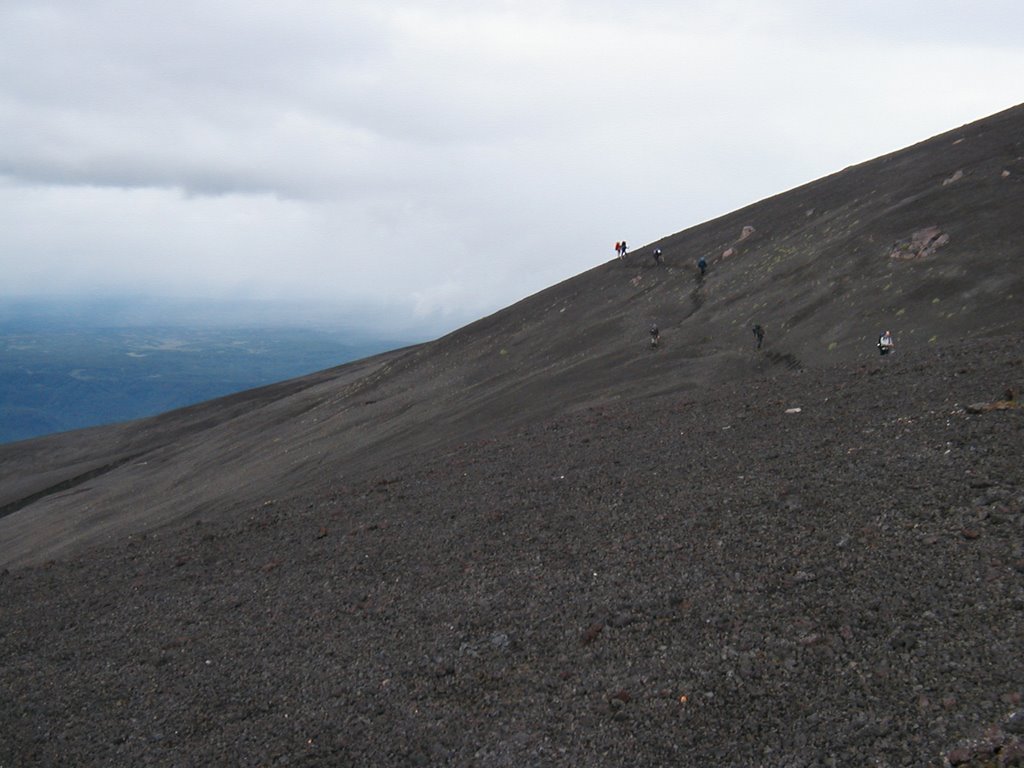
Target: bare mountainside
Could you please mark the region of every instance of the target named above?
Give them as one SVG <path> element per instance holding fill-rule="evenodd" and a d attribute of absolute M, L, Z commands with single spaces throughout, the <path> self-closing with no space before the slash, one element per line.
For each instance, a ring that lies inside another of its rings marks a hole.
<path fill-rule="evenodd" d="M 1024 334 L 950 348 L 723 384 L 705 396 L 684 392 L 581 409 L 410 462 L 392 463 L 352 481 L 330 478 L 236 514 L 210 512 L 185 525 L 121 539 L 45 566 L 17 569 L 0 576 L 0 765 L 607 766 L 1019 766 L 1024 758 L 1024 410 L 1004 401 L 1003 389 L 1024 384 Z"/>
<path fill-rule="evenodd" d="M 0 591 L 0 765 L 422 765 L 1007 766 L 1024 764 L 1024 360 L 1024 218 L 1024 108 L 1019 107 L 679 233 L 538 294 L 437 341 L 143 421 L 9 445 L 1 448 Z M 873 341 L 885 327 L 896 334 L 896 354 L 879 358 Z M 650 321 L 663 330 L 658 350 L 646 344 Z M 754 322 L 768 331 L 763 350 L 754 349 Z M 711 263 L 702 281 L 693 264 L 700 255 Z"/>
<path fill-rule="evenodd" d="M 726 381 L 797 368 L 867 360 L 880 329 L 891 328 L 902 351 L 1020 329 L 1024 289 L 1024 105 L 814 182 L 659 241 L 572 278 L 429 344 L 135 423 L 0 446 L 0 565 L 39 562 L 84 545 L 189 517 L 252 506 L 320 481 L 411 460 L 413 455 L 587 406 L 683 390 L 699 393 Z M 768 331 L 764 351 L 755 354 L 750 327 L 757 322 Z M 662 347 L 652 354 L 645 337 L 652 321 L 662 329 Z M 710 263 L 708 275 L 699 281 L 695 263 L 703 255 Z M 650 253 L 660 247 L 666 265 L 657 266 Z"/>

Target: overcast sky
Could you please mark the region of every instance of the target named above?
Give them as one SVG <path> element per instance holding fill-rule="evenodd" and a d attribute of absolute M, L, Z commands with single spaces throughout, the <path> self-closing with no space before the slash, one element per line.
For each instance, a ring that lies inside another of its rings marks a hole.
<path fill-rule="evenodd" d="M 601 0 L 0 0 L 0 296 L 76 293 L 290 300 L 365 308 L 375 322 L 432 333 L 455 327 L 613 257 L 613 243 L 624 237 L 635 247 L 861 161 L 895 150 L 1024 101 L 1024 4 L 1018 0 L 707 1 Z"/>

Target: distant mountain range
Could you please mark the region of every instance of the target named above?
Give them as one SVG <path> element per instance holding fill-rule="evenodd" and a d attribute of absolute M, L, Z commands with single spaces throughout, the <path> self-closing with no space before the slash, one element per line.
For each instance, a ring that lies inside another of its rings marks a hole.
<path fill-rule="evenodd" d="M 53 433 L 145 417 L 263 385 L 300 376 L 401 346 L 403 342 L 370 337 L 367 332 L 242 324 L 240 314 L 215 321 L 201 313 L 161 318 L 162 324 L 143 306 L 121 301 L 112 310 L 108 303 L 25 300 L 0 303 L 0 444 Z"/>

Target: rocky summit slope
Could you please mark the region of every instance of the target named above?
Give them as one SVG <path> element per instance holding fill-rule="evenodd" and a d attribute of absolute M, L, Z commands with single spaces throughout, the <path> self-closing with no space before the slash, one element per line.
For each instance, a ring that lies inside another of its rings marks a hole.
<path fill-rule="evenodd" d="M 662 240 L 535 295 L 437 341 L 150 419 L 0 447 L 0 766 L 41 765 L 880 765 L 1014 765 L 1024 763 L 1024 410 L 1018 406 L 1024 386 L 1024 108 L 1018 107 Z M 886 326 L 896 334 L 897 353 L 879 358 L 874 338 Z M 765 349 L 755 350 L 750 325 L 766 327 Z M 651 321 L 663 330 L 658 350 L 646 344 Z M 711 265 L 702 281 L 693 262 L 703 254 Z"/>

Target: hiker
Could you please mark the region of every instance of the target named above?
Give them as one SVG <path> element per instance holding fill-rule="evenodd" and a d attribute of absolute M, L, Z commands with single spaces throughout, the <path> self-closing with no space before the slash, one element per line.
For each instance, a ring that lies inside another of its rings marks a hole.
<path fill-rule="evenodd" d="M 624 240 L 620 242 L 621 254 L 621 258 L 624 259 L 627 253 L 627 248 L 626 241 Z"/>
<path fill-rule="evenodd" d="M 881 356 L 883 356 L 893 351 L 894 351 L 894 343 L 892 335 L 890 331 L 887 330 L 881 334 L 877 345 Z"/>
<path fill-rule="evenodd" d="M 763 341 L 765 333 L 764 330 L 760 324 L 755 324 L 752 329 L 752 331 L 756 339 L 756 347 L 758 350 L 762 348 Z"/>
<path fill-rule="evenodd" d="M 704 277 L 707 267 L 707 260 L 703 256 L 698 260 L 697 265 L 700 271 L 700 276 Z"/>
<path fill-rule="evenodd" d="M 650 335 L 650 342 L 651 348 L 655 348 L 659 346 L 660 342 L 660 333 L 658 328 L 656 324 L 652 324 L 649 331 Z"/>
<path fill-rule="evenodd" d="M 617 241 L 615 244 L 615 250 L 618 258 L 621 259 L 623 255 L 622 250 L 622 243 Z"/>
<path fill-rule="evenodd" d="M 662 257 L 662 253 L 661 249 L 655 249 L 652 254 L 656 265 L 660 265 L 663 264 Z"/>

